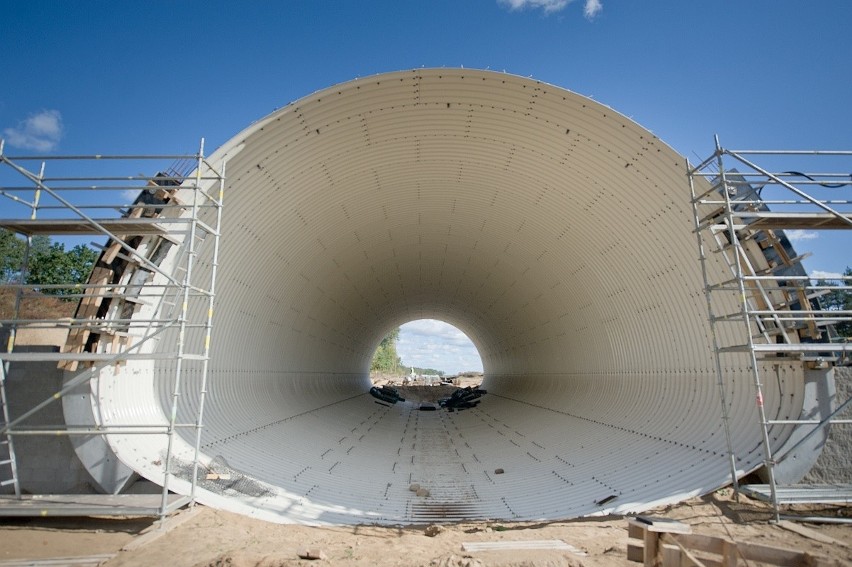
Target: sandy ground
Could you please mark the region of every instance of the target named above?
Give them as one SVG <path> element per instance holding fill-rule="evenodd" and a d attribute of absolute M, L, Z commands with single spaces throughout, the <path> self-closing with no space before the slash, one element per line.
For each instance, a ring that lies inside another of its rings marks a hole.
<path fill-rule="evenodd" d="M 61 519 L 39 518 L 0 518 L 0 567 L 14 560 L 28 560 L 14 565 L 39 565 L 38 559 L 91 557 L 91 562 L 52 562 L 48 564 L 103 565 L 110 567 L 165 565 L 180 567 L 274 567 L 289 565 L 400 566 L 472 567 L 481 566 L 539 566 L 604 567 L 639 564 L 627 562 L 627 518 L 610 517 L 539 523 L 478 522 L 443 525 L 433 537 L 426 535 L 427 526 L 387 527 L 365 526 L 315 527 L 271 524 L 235 514 L 199 506 L 170 518 L 161 532 L 157 523 L 145 518 L 108 519 L 100 518 Z M 852 524 L 795 524 L 811 531 L 805 536 L 769 522 L 771 515 L 767 504 L 742 497 L 737 502 L 731 489 L 724 490 L 671 507 L 651 511 L 647 514 L 674 519 L 691 525 L 694 533 L 807 552 L 834 560 L 837 565 L 852 565 Z M 578 552 L 546 550 L 464 552 L 462 544 L 476 542 L 514 542 L 526 540 L 560 540 L 574 547 Z M 450 386 L 418 387 L 394 386 L 408 399 L 429 403 L 449 395 L 455 388 Z M 823 516 L 852 518 L 852 506 L 802 508 L 790 511 Z M 325 559 L 313 561 L 298 558 L 303 550 L 320 550 Z M 473 379 L 460 385 L 477 385 Z"/>
<path fill-rule="evenodd" d="M 11 559 L 35 559 L 116 554 L 102 564 L 110 567 L 151 565 L 261 567 L 318 564 L 354 566 L 596 566 L 637 565 L 627 561 L 627 520 L 619 516 L 537 524 L 487 522 L 446 525 L 434 538 L 425 535 L 425 526 L 399 527 L 352 526 L 318 527 L 273 524 L 200 506 L 192 511 L 185 511 L 167 521 L 167 528 L 159 538 L 148 542 L 138 534 L 153 523 L 143 519 L 6 519 L 0 522 L 0 565 Z M 852 565 L 852 525 L 796 524 L 834 539 L 835 543 L 824 543 L 769 523 L 766 504 L 745 499 L 735 502 L 730 490 L 723 489 L 715 494 L 651 513 L 689 523 L 695 533 L 809 552 L 835 560 L 840 565 Z M 463 542 L 498 542 L 560 539 L 579 551 L 462 551 Z M 832 516 L 851 516 L 850 506 L 807 511 Z M 321 550 L 326 559 L 315 561 L 299 559 L 299 552 L 306 549 Z M 124 546 L 136 543 L 136 549 L 121 551 Z"/>

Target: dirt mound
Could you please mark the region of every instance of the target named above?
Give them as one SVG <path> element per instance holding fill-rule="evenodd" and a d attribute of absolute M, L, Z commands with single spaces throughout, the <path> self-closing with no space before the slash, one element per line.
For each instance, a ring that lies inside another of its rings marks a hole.
<path fill-rule="evenodd" d="M 18 319 L 53 319 L 69 317 L 73 316 L 77 306 L 77 300 L 64 300 L 54 296 L 40 294 L 27 290 L 20 306 Z M 7 288 L 0 288 L 0 319 L 10 319 L 14 318 L 16 296 L 16 290 Z"/>

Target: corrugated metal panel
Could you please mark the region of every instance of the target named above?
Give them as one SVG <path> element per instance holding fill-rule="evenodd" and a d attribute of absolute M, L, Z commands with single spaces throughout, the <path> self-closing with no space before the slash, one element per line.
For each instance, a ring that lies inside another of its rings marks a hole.
<path fill-rule="evenodd" d="M 219 149 L 210 161 L 229 155 L 214 341 L 202 447 L 205 461 L 227 464 L 233 482 L 201 481 L 200 501 L 277 522 L 409 523 L 469 518 L 550 519 L 601 513 L 635 512 L 702 493 L 727 483 L 729 473 L 683 158 L 633 121 L 585 97 L 529 79 L 485 71 L 436 69 L 392 73 L 350 82 L 308 96 L 260 120 Z M 464 330 L 481 350 L 489 393 L 477 408 L 457 413 L 417 411 L 414 405 L 378 406 L 368 394 L 367 370 L 373 350 L 386 331 L 410 319 L 440 318 Z M 168 364 L 127 365 L 135 380 L 103 376 L 98 410 L 104 423 L 130 412 L 138 422 L 162 423 L 173 376 Z M 746 357 L 730 356 L 727 372 L 733 440 L 743 471 L 759 465 L 761 457 Z M 162 479 L 159 441 L 129 436 L 112 440 L 119 457 L 147 478 Z M 790 366 L 784 392 L 768 391 L 765 402 L 779 418 L 797 417 L 801 404 L 800 370 Z M 189 394 L 181 399 L 181 415 L 190 416 L 197 402 Z M 191 438 L 176 449 L 183 460 L 191 459 Z M 432 493 L 424 499 L 408 489 L 415 481 Z M 199 258 L 198 275 L 210 269 L 210 258 Z"/>

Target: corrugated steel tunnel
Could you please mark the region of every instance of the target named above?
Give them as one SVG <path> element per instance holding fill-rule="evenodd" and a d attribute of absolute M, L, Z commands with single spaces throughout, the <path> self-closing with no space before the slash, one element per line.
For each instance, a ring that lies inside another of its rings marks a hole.
<path fill-rule="evenodd" d="M 199 502 L 279 522 L 344 523 L 403 523 L 470 518 L 529 520 L 634 512 L 709 492 L 731 480 L 684 158 L 632 120 L 589 98 L 534 80 L 501 73 L 463 69 L 420 69 L 359 79 L 312 94 L 257 121 L 216 151 L 209 161 L 228 160 L 212 351 L 201 445 L 203 463 L 226 463 L 236 483 L 200 482 Z M 414 404 L 379 405 L 368 393 L 370 358 L 384 334 L 404 322 L 425 318 L 441 319 L 463 330 L 477 346 L 484 365 L 486 394 L 478 407 L 460 412 L 423 412 Z M 133 381 L 105 370 L 97 382 L 96 420 L 162 423 L 169 413 L 174 361 L 128 362 Z M 727 357 L 726 388 L 733 444 L 740 473 L 761 465 L 760 436 L 747 358 Z M 162 483 L 163 437 L 111 436 L 117 457 L 146 478 Z M 766 385 L 766 411 L 777 417 L 799 417 L 803 402 L 802 368 L 780 364 Z M 181 463 L 192 459 L 193 435 L 185 429 L 175 449 Z M 178 421 L 190 421 L 199 399 L 188 393 L 181 398 Z M 209 250 L 198 258 L 199 273 L 212 268 Z M 774 428 L 771 439 L 783 444 L 790 429 Z M 408 489 L 413 482 L 431 491 L 424 499 Z M 197 386 L 197 372 L 190 369 L 185 392 Z M 186 474 L 169 486 L 187 492 Z M 716 270 L 729 269 L 711 254 Z M 156 348 L 170 350 L 168 337 Z"/>

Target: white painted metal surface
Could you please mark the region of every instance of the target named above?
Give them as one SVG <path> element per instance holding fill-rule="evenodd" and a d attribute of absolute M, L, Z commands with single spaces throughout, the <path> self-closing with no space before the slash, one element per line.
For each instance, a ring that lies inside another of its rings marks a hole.
<path fill-rule="evenodd" d="M 215 152 L 212 162 L 228 154 L 228 178 L 210 376 L 202 448 L 204 461 L 231 478 L 200 481 L 200 502 L 278 522 L 347 523 L 405 523 L 464 518 L 547 519 L 606 513 L 632 513 L 713 490 L 730 480 L 683 158 L 645 129 L 604 105 L 560 88 L 512 75 L 463 69 L 422 69 L 363 78 L 312 94 L 256 122 Z M 461 412 L 421 412 L 409 402 L 385 408 L 369 396 L 368 366 L 374 349 L 388 329 L 418 318 L 441 318 L 465 331 L 479 348 L 487 375 L 481 406 Z M 167 421 L 173 369 L 169 360 L 130 361 L 121 373 L 100 376 L 95 411 L 103 425 L 125 422 L 159 424 Z M 760 465 L 759 436 L 746 358 L 731 357 L 727 384 L 734 447 L 743 472 Z M 163 437 L 110 436 L 118 457 L 145 477 L 162 483 Z M 766 408 L 779 419 L 799 417 L 802 401 L 802 370 L 788 363 L 767 383 Z M 175 453 L 188 462 L 192 457 L 192 430 L 185 430 Z M 177 422 L 184 422 L 198 400 L 183 396 Z M 174 337 L 164 337 L 156 347 L 164 353 L 174 351 Z M 414 481 L 431 490 L 425 499 L 407 489 Z M 777 425 L 772 435 L 781 444 L 790 427 Z M 211 268 L 210 258 L 198 258 L 198 276 Z M 189 483 L 176 479 L 169 486 L 186 491 Z"/>

